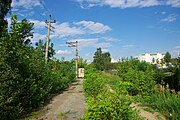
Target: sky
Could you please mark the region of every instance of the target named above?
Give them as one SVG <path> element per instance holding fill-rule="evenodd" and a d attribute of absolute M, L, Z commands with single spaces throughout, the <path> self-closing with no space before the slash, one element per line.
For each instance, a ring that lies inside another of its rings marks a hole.
<path fill-rule="evenodd" d="M 51 13 L 52 19 L 57 21 L 51 25 L 55 28 L 53 33 L 52 31 L 50 37 L 51 41 L 54 45 L 56 53 L 55 57 L 59 59 L 65 56 L 65 60 L 70 60 L 75 58 L 75 48 L 71 48 L 65 43 L 68 41 L 78 41 L 79 51 L 79 56 L 91 62 L 93 61 L 94 52 L 95 52 L 97 48 L 101 47 L 103 52 L 110 52 L 112 60 L 114 62 L 123 57 L 138 56 L 143 53 L 164 53 L 168 51 L 171 53 L 172 57 L 177 57 L 180 53 L 180 0 L 13 0 L 11 14 L 17 14 L 19 19 L 20 20 L 25 18 L 34 23 L 34 36 L 32 40 L 33 44 L 40 39 L 46 41 L 47 28 L 45 28 L 46 25 L 45 20 L 48 20 Z M 10 15 L 6 18 L 9 19 Z"/>

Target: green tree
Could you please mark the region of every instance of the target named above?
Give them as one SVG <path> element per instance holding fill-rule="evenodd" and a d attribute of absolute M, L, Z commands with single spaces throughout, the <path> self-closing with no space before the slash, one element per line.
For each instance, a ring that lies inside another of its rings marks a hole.
<path fill-rule="evenodd" d="M 104 66 L 103 65 L 104 69 L 105 70 L 109 70 L 111 65 L 111 60 L 110 53 L 108 52 L 106 52 L 102 54 Z"/>
<path fill-rule="evenodd" d="M 11 4 L 12 0 L 0 0 L 0 9 L 1 13 L 0 14 L 0 18 L 3 19 L 10 9 L 11 8 Z"/>
<path fill-rule="evenodd" d="M 94 57 L 93 64 L 94 64 L 96 69 L 98 70 L 102 70 L 101 71 L 110 69 L 111 64 L 111 60 L 110 53 L 108 52 L 102 53 L 102 52 L 101 48 L 97 48 L 97 50 L 94 55 Z"/>
<path fill-rule="evenodd" d="M 12 24 L 11 24 L 9 32 L 5 33 L 3 33 L 3 37 L 1 37 L 0 52 L 0 92 L 0 115 L 2 119 L 14 119 L 18 117 L 24 110 L 30 108 L 27 106 L 31 106 L 34 102 L 29 94 L 30 90 L 32 95 L 35 92 L 31 91 L 31 85 L 33 85 L 31 82 L 32 79 L 38 77 L 36 76 L 31 74 L 37 71 L 33 68 L 33 64 L 30 64 L 31 60 L 33 61 L 37 59 L 38 58 L 34 59 L 32 57 L 32 52 L 33 48 L 29 46 L 30 44 L 30 40 L 29 38 L 31 34 L 31 30 L 33 29 L 33 23 L 28 22 L 25 18 L 20 22 L 17 21 L 17 16 L 13 14 L 12 19 Z"/>
<path fill-rule="evenodd" d="M 124 80 L 122 81 L 130 82 L 132 85 L 128 90 L 130 94 L 135 95 L 137 94 L 144 95 L 151 93 L 152 93 L 154 85 L 155 85 L 155 79 L 154 81 L 155 74 L 153 70 L 153 69 L 152 65 L 146 62 L 145 61 L 141 62 L 138 60 L 134 58 L 126 59 L 125 58 L 122 60 L 123 61 L 118 63 L 118 75 Z"/>
<path fill-rule="evenodd" d="M 102 52 L 101 48 L 97 48 L 96 53 L 95 51 L 93 63 L 94 64 L 96 69 L 99 70 L 103 70 L 103 59 Z"/>
<path fill-rule="evenodd" d="M 165 61 L 168 66 L 171 60 L 171 54 L 168 52 L 167 51 L 164 57 L 164 61 Z"/>
<path fill-rule="evenodd" d="M 79 57 L 78 62 L 78 67 L 81 68 L 85 68 L 87 65 L 87 60 L 83 60 L 83 58 L 81 57 Z"/>
<path fill-rule="evenodd" d="M 49 45 L 50 44 L 48 48 L 48 59 L 49 61 L 51 57 L 52 58 L 55 54 L 55 50 L 53 49 L 54 45 L 55 44 L 51 43 L 50 39 L 49 41 Z M 39 40 L 36 44 L 35 42 L 36 48 L 39 47 L 40 47 L 43 54 L 45 57 L 45 48 L 46 44 L 45 42 L 44 44 L 42 40 Z"/>
<path fill-rule="evenodd" d="M 4 19 L 5 15 L 7 14 L 11 7 L 11 4 L 12 0 L 0 0 L 0 38 L 2 33 L 2 32 L 5 28 L 6 30 L 7 25 L 7 21 L 5 20 Z"/>

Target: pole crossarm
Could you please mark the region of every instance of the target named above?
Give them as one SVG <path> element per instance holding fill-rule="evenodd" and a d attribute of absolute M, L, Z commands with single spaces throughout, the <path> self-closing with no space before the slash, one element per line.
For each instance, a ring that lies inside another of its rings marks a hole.
<path fill-rule="evenodd" d="M 67 45 L 68 43 L 68 47 L 76 47 L 76 78 L 78 78 L 78 41 L 74 41 L 76 42 L 66 42 Z"/>

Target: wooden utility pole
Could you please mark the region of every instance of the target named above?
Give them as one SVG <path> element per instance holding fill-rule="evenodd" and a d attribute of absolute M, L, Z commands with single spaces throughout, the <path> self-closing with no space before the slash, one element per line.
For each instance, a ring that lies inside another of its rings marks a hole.
<path fill-rule="evenodd" d="M 68 47 L 76 47 L 76 78 L 78 78 L 78 41 L 74 42 L 66 42 L 66 44 L 69 44 Z"/>
<path fill-rule="evenodd" d="M 78 41 L 76 41 L 76 78 L 78 78 Z"/>
<path fill-rule="evenodd" d="M 47 26 L 45 26 L 48 30 L 46 42 L 45 55 L 45 61 L 47 64 L 48 56 L 48 51 L 49 43 L 50 35 L 50 31 L 54 32 L 53 29 L 55 29 L 52 25 L 51 27 L 51 23 L 55 23 L 57 21 L 53 20 L 55 21 L 52 21 L 51 15 L 48 16 L 50 17 L 48 21 L 46 20 L 45 24 L 46 22 Z"/>

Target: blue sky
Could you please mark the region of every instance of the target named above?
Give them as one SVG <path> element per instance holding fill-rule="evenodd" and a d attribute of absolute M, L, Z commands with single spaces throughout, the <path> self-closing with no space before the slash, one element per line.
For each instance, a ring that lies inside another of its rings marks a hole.
<path fill-rule="evenodd" d="M 44 25 L 46 25 L 44 21 L 48 19 L 50 13 L 52 16 L 52 18 L 56 20 L 56 24 L 51 25 L 55 27 L 55 32 L 51 34 L 51 40 L 54 44 L 54 47 L 56 51 L 55 57 L 61 59 L 62 55 L 67 60 L 73 59 L 75 56 L 75 48 L 68 48 L 65 41 L 79 41 L 79 56 L 92 62 L 94 53 L 99 46 L 105 52 L 109 51 L 113 60 L 115 61 L 122 57 L 137 56 L 143 53 L 154 53 L 159 52 L 163 53 L 167 51 L 171 53 L 173 57 L 177 57 L 180 53 L 180 0 L 13 0 L 12 7 L 12 13 L 18 15 L 19 19 L 26 18 L 31 21 L 35 23 L 34 30 L 34 37 L 32 41 L 34 43 L 40 39 L 45 41 L 46 39 L 47 30 Z"/>

